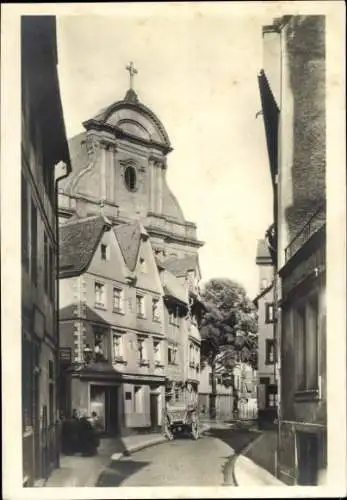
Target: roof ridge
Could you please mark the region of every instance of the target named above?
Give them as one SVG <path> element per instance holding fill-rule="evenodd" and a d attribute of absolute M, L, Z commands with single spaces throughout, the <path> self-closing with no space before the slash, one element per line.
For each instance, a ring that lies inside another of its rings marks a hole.
<path fill-rule="evenodd" d="M 103 219 L 107 225 L 111 225 L 112 226 L 113 224 L 107 217 L 101 214 L 100 215 L 96 215 L 80 218 L 75 218 L 74 220 L 68 221 L 61 226 L 60 230 L 65 227 L 68 226 L 72 226 L 70 225 L 76 224 L 93 221 L 91 220 Z"/>

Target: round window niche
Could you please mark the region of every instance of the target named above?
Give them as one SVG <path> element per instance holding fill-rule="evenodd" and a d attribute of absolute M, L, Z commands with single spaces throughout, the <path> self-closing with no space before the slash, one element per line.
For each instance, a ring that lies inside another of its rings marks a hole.
<path fill-rule="evenodd" d="M 137 182 L 136 170 L 134 166 L 127 166 L 124 173 L 125 184 L 129 191 L 135 191 Z"/>

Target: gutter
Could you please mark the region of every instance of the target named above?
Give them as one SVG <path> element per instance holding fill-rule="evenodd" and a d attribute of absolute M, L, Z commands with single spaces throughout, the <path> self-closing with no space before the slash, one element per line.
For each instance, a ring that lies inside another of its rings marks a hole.
<path fill-rule="evenodd" d="M 56 332 L 57 349 L 56 352 L 56 372 L 55 376 L 56 388 L 56 410 L 60 410 L 60 403 L 61 399 L 60 388 L 61 386 L 59 356 L 60 343 L 59 330 L 59 257 L 60 253 L 59 232 L 58 200 L 58 182 L 68 176 L 71 172 L 71 164 L 67 165 L 62 160 L 55 165 L 54 178 L 55 213 L 55 221 L 56 225 L 55 232 L 57 244 L 56 247 L 56 264 L 55 281 L 56 285 L 55 290 L 55 310 Z M 57 455 L 57 466 L 60 467 L 60 452 Z"/>

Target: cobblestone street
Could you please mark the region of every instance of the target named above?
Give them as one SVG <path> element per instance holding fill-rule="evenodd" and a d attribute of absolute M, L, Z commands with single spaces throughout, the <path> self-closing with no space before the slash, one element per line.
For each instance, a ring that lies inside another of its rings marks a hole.
<path fill-rule="evenodd" d="M 197 441 L 184 437 L 140 451 L 129 457 L 125 457 L 105 468 L 99 478 L 97 486 L 208 486 L 220 486 L 224 484 L 232 484 L 231 470 L 228 465 L 235 453 L 253 439 L 258 434 L 233 432 L 229 429 L 212 429 Z"/>

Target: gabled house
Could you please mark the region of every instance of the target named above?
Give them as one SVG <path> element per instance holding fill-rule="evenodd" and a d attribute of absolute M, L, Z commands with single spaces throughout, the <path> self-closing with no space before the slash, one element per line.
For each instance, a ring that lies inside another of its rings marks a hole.
<path fill-rule="evenodd" d="M 258 403 L 258 417 L 260 423 L 274 421 L 277 416 L 277 398 L 276 363 L 277 349 L 274 334 L 274 274 L 273 265 L 269 249 L 265 240 L 259 240 L 257 247 L 256 261 L 259 271 L 259 290 L 258 294 L 253 301 L 258 310 L 258 368 L 257 372 L 258 382 L 258 391 L 257 395 Z"/>
<path fill-rule="evenodd" d="M 198 391 L 200 379 L 200 351 L 201 339 L 198 327 L 201 315 L 202 304 L 199 299 L 199 292 L 200 270 L 197 256 L 186 256 L 182 258 L 171 256 L 163 261 L 160 272 L 164 293 L 164 300 L 166 307 L 166 328 L 168 340 L 167 394 L 176 393 L 176 397 L 183 397 L 188 400 L 196 403 L 198 399 Z M 174 346 L 180 342 L 181 346 L 179 353 Z M 170 362 L 172 348 L 175 358 Z"/>
<path fill-rule="evenodd" d="M 94 410 L 102 420 L 105 434 L 125 434 L 142 429 L 157 428 L 160 424 L 165 388 L 164 363 L 164 314 L 162 297 L 163 291 L 156 262 L 147 233 L 138 222 L 115 226 L 102 216 L 95 216 L 72 220 L 61 226 L 60 297 L 60 328 L 61 348 L 71 360 L 71 364 L 65 368 L 65 401 L 61 401 L 68 414 L 75 408 L 90 413 Z"/>

